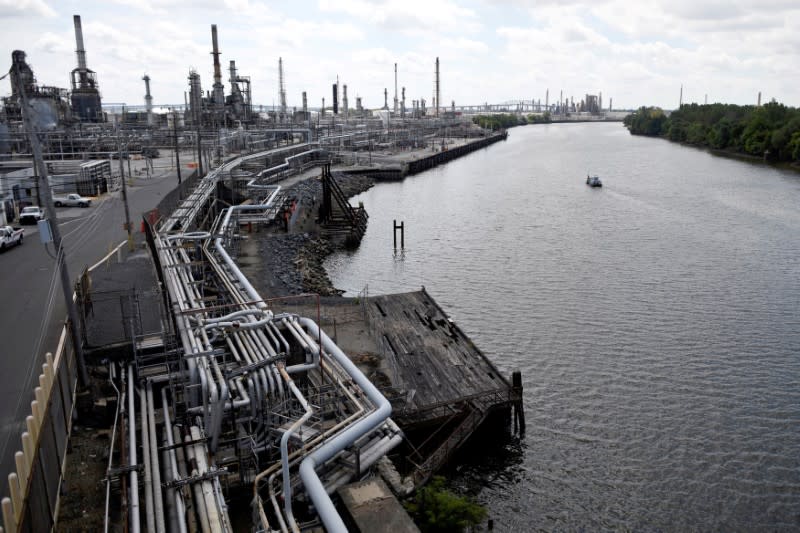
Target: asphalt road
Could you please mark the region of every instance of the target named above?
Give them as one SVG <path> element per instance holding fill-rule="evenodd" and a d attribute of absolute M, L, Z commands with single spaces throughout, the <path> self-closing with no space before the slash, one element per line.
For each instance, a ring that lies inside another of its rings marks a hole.
<path fill-rule="evenodd" d="M 36 226 L 25 226 L 24 244 L 0 253 L 0 361 L 0 375 L 3 381 L 0 390 L 0 495 L 8 494 L 7 476 L 14 468 L 14 453 L 22 448 L 20 436 L 25 427 L 25 417 L 30 414 L 30 406 L 46 352 L 54 352 L 66 315 L 63 292 L 54 268 L 55 261 L 40 241 Z M 58 216 L 70 277 L 75 281 L 86 266 L 91 266 L 128 237 L 124 229 L 125 214 L 121 191 L 98 197 L 89 208 L 57 208 Z M 155 171 L 152 178 L 135 175 L 127 191 L 131 218 L 135 232 L 140 230 L 142 213 L 156 206 L 162 197 L 177 186 L 177 174 L 170 164 L 169 153 L 154 161 Z M 131 169 L 143 168 L 144 161 L 131 161 Z M 181 161 L 190 161 L 189 153 L 182 154 Z M 49 244 L 49 251 L 54 255 L 53 246 Z M 191 172 L 184 169 L 184 176 Z M 126 163 L 125 174 L 129 175 Z"/>

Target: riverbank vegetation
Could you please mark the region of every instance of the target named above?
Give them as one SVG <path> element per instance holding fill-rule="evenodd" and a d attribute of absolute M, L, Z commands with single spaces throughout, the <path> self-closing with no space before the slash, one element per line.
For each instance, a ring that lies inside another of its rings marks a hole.
<path fill-rule="evenodd" d="M 423 533 L 457 533 L 478 525 L 487 517 L 486 509 L 468 498 L 454 494 L 445 488 L 445 478 L 438 476 L 434 476 L 428 485 L 418 490 L 414 498 L 404 505 Z"/>
<path fill-rule="evenodd" d="M 509 113 L 485 115 L 480 115 L 472 118 L 473 122 L 483 128 L 495 131 L 521 125 L 544 123 L 551 123 L 551 118 L 549 112 L 541 114 L 520 115 Z"/>
<path fill-rule="evenodd" d="M 741 106 L 729 104 L 685 104 L 668 116 L 658 107 L 643 107 L 625 118 L 624 123 L 632 134 L 664 137 L 670 140 L 735 153 L 759 157 L 774 162 L 800 162 L 800 110 L 773 101 L 761 106 Z"/>

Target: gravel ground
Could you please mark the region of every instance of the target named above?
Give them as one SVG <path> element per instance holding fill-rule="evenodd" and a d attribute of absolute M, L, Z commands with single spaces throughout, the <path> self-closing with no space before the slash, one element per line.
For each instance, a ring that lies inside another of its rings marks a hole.
<path fill-rule="evenodd" d="M 307 178 L 288 187 L 287 192 L 298 199 L 298 211 L 296 223 L 289 233 L 284 233 L 282 229 L 262 233 L 251 239 L 242 247 L 241 254 L 245 272 L 252 277 L 265 298 L 272 298 L 305 293 L 314 293 L 324 296 L 337 296 L 344 293 L 333 286 L 323 266 L 324 259 L 344 244 L 329 240 L 320 234 L 320 226 L 315 222 L 322 195 L 321 182 L 316 178 Z M 366 176 L 334 172 L 334 176 L 343 192 L 349 198 L 374 186 L 374 180 Z"/>

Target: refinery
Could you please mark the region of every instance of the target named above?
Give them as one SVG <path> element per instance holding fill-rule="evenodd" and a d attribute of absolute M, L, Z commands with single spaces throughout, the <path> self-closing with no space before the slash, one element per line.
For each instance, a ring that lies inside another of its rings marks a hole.
<path fill-rule="evenodd" d="M 301 107 L 289 107 L 282 58 L 278 57 L 279 101 L 270 107 L 253 103 L 250 76 L 231 58 L 223 72 L 217 26 L 210 26 L 214 78 L 205 90 L 198 70 L 187 70 L 184 103 L 167 107 L 154 105 L 148 74 L 141 77 L 144 105 L 107 107 L 102 100 L 102 74 L 89 69 L 80 16 L 74 15 L 77 60 L 69 89 L 39 84 L 24 50 L 13 51 L 7 77 L 11 91 L 0 107 L 0 227 L 15 223 L 25 206 L 50 206 L 54 195 L 74 194 L 97 202 L 113 194 L 125 199 L 125 241 L 80 275 L 57 351 L 48 353 L 16 454 L 7 455 L 8 486 L 3 490 L 3 527 L 6 532 L 75 528 L 87 523 L 118 531 L 371 531 L 376 523 L 390 523 L 392 531 L 417 531 L 399 502 L 428 481 L 478 429 L 494 422 L 493 431 L 524 431 L 521 375 L 503 376 L 426 291 L 374 297 L 366 290 L 357 298 L 325 297 L 306 278 L 298 290 L 281 291 L 255 278 L 246 260 L 257 237 L 312 231 L 334 247 L 357 247 L 368 225 L 368 207 L 350 205 L 348 197 L 368 187 L 358 180 L 397 180 L 506 139 L 507 133 L 484 130 L 470 119 L 476 113 L 547 114 L 548 119 L 597 121 L 614 117 L 603 111 L 602 94 L 583 99 L 531 100 L 466 107 L 443 101 L 439 58 L 431 57 L 431 97 L 409 98 L 393 64 L 393 87 L 384 89 L 380 108 L 367 108 L 345 83 L 332 79 L 320 106 L 310 105 L 306 90 L 301 92 Z M 168 165 L 179 186 L 143 212 L 128 213 L 126 185 L 153 172 L 155 163 Z M 100 436 L 103 444 L 95 465 L 91 510 L 81 510 L 80 471 L 67 450 L 83 449 Z M 57 227 L 38 220 L 41 242 L 61 250 Z M 145 258 L 134 274 L 124 268 Z M 401 246 L 406 228 L 398 223 Z"/>

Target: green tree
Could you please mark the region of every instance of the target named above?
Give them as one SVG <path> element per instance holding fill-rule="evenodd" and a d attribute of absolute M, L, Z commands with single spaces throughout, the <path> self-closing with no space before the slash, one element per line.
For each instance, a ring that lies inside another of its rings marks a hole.
<path fill-rule="evenodd" d="M 481 523 L 486 517 L 487 513 L 486 509 L 464 497 L 456 495 L 445 488 L 445 479 L 440 476 L 434 476 L 430 483 L 417 491 L 413 500 L 404 504 L 423 533 L 459 533 L 470 527 Z"/>

